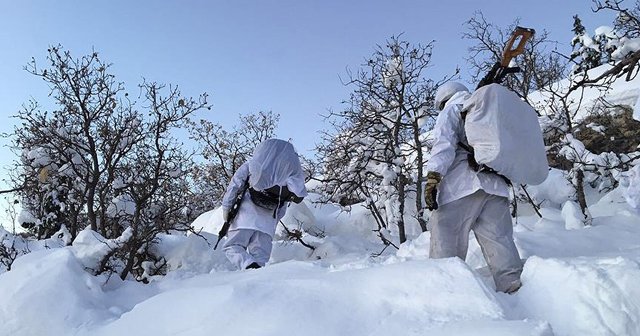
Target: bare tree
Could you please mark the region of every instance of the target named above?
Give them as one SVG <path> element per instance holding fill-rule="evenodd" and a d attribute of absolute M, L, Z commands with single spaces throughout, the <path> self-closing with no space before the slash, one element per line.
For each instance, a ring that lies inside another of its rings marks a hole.
<path fill-rule="evenodd" d="M 406 240 L 405 225 L 405 215 L 409 194 L 414 194 L 416 214 L 415 218 L 424 232 L 427 228 L 423 218 L 422 187 L 424 180 L 423 166 L 426 162 L 425 153 L 427 145 L 423 135 L 425 128 L 432 124 L 437 114 L 432 108 L 436 87 L 449 78 L 437 82 L 424 77 L 430 65 L 433 42 L 423 45 L 412 45 L 393 36 L 384 46 L 378 46 L 373 54 L 356 73 L 349 71 L 345 85 L 353 87 L 353 92 L 345 103 L 347 107 L 340 111 L 331 111 L 328 117 L 333 123 L 334 131 L 323 134 L 323 142 L 317 146 L 319 161 L 323 166 L 321 192 L 326 196 L 325 201 L 339 202 L 344 205 L 364 201 L 377 224 L 380 237 L 386 245 L 392 244 L 390 239 L 383 234 L 391 226 L 397 226 L 401 243 Z"/>
<path fill-rule="evenodd" d="M 108 240 L 121 236 L 128 228 L 130 232 L 123 248 L 108 255 L 125 262 L 118 271 L 123 279 L 130 273 L 141 274 L 144 262 L 153 258 L 149 252 L 159 232 L 184 229 L 189 221 L 189 214 L 183 210 L 188 205 L 188 183 L 187 174 L 191 168 L 191 157 L 171 135 L 173 129 L 186 126 L 187 119 L 197 110 L 209 107 L 206 94 L 193 98 L 183 97 L 177 87 L 145 82 L 140 85 L 139 103 L 130 99 L 124 88 L 109 71 L 110 65 L 102 61 L 96 51 L 77 59 L 60 46 L 49 48 L 47 62 L 50 66 L 42 68 L 33 60 L 26 68 L 28 72 L 43 79 L 51 88 L 51 96 L 57 109 L 51 112 L 42 111 L 35 101 L 30 102 L 15 116 L 20 122 L 12 134 L 13 147 L 20 158 L 15 164 L 13 176 L 14 188 L 22 199 L 23 209 L 33 215 L 33 230 L 47 229 L 38 237 L 45 238 L 63 225 L 68 228 L 72 238 L 87 225 Z M 106 270 L 98 267 L 97 272 Z"/>
<path fill-rule="evenodd" d="M 543 30 L 538 32 L 526 43 L 524 53 L 515 58 L 515 63 L 522 69 L 519 73 L 507 77 L 503 84 L 526 99 L 531 92 L 545 87 L 566 77 L 566 62 L 562 56 L 556 52 L 557 42 L 550 40 L 547 30 Z M 467 21 L 465 25 L 466 30 L 463 34 L 463 38 L 470 40 L 474 43 L 469 49 L 469 54 L 466 59 L 470 67 L 472 77 L 475 82 L 479 82 L 482 77 L 490 70 L 494 63 L 500 61 L 505 46 L 514 28 L 519 24 L 519 19 L 506 28 L 498 27 L 486 21 L 482 12 L 476 12 L 474 16 Z"/>
<path fill-rule="evenodd" d="M 195 211 L 199 213 L 209 210 L 219 205 L 226 189 L 234 173 L 244 162 L 248 160 L 254 149 L 259 143 L 273 137 L 279 121 L 279 115 L 272 112 L 262 112 L 240 116 L 240 123 L 230 131 L 225 130 L 222 126 L 206 120 L 191 124 L 191 138 L 199 144 L 199 153 L 204 161 L 194 166 L 194 200 L 192 205 Z"/>

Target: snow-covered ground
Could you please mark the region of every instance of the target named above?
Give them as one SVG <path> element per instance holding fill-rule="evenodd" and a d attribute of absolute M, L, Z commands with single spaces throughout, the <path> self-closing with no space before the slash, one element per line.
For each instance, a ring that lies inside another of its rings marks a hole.
<path fill-rule="evenodd" d="M 534 336 L 615 335 L 640 336 L 640 165 L 636 165 L 617 189 L 603 195 L 589 189 L 588 199 L 593 225 L 585 228 L 578 219 L 571 189 L 562 175 L 554 169 L 543 184 L 528 189 L 534 199 L 543 200 L 542 219 L 521 203 L 514 227 L 516 244 L 525 263 L 521 289 L 513 295 L 496 293 L 479 246 L 472 240 L 466 262 L 458 259 L 429 260 L 429 232 L 421 233 L 415 221 L 408 221 L 409 241 L 396 249 L 384 249 L 373 230 L 375 226 L 366 209 L 355 205 L 349 214 L 332 205 L 315 205 L 313 193 L 300 205 L 292 205 L 283 221 L 290 229 L 300 226 L 312 234 L 303 239 L 316 247 L 314 252 L 298 243 L 283 241 L 278 234 L 270 263 L 261 270 L 234 271 L 220 250 L 213 250 L 222 215 L 219 209 L 204 214 L 193 223 L 200 235 L 162 235 L 157 252 L 167 259 L 169 271 L 165 277 L 153 277 L 149 284 L 105 276 L 93 276 L 87 270 L 107 246 L 97 233 L 87 230 L 81 232 L 71 246 L 65 247 L 68 235 L 64 231 L 45 241 L 33 242 L 17 241 L 18 247 L 34 251 L 17 259 L 9 272 L 0 273 L 0 335 L 288 335 L 530 335 Z M 623 84 L 607 97 L 619 104 L 638 106 L 633 115 L 640 119 L 639 81 Z M 597 95 L 589 91 L 585 95 L 592 104 Z M 0 241 L 9 235 L 0 229 Z M 532 99 L 541 104 L 544 96 Z"/>
<path fill-rule="evenodd" d="M 171 270 L 167 276 L 156 278 L 149 284 L 91 275 L 83 269 L 96 246 L 93 232 L 85 230 L 70 248 L 50 242 L 50 246 L 18 258 L 11 271 L 0 274 L 0 335 L 546 335 L 640 335 L 640 214 L 625 201 L 630 186 L 623 186 L 603 196 L 590 195 L 593 227 L 571 228 L 572 215 L 558 206 L 545 207 L 542 220 L 524 209 L 515 226 L 516 242 L 522 257 L 527 259 L 522 277 L 523 287 L 514 296 L 495 292 L 478 246 L 472 243 L 466 263 L 458 259 L 428 260 L 429 232 L 414 237 L 397 251 L 388 249 L 378 258 L 370 255 L 383 249 L 363 208 L 355 207 L 350 215 L 329 204 L 319 207 L 306 203 L 291 207 L 285 222 L 289 227 L 304 219 L 306 229 L 322 233 L 323 238 L 305 237 L 308 242 L 318 246 L 314 252 L 296 243 L 276 241 L 270 265 L 260 270 L 232 271 L 221 251 L 213 251 L 211 246 L 220 223 L 220 212 L 214 211 L 201 216 L 193 225 L 204 229 L 201 236 L 164 236 L 160 248 L 168 260 Z M 546 192 L 543 186 L 534 192 Z"/>

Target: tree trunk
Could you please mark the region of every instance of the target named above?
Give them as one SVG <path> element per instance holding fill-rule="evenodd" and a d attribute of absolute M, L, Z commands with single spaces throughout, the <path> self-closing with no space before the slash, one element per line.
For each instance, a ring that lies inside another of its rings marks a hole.
<path fill-rule="evenodd" d="M 74 224 L 68 223 L 71 225 L 69 225 L 70 227 L 68 228 L 71 236 L 71 241 L 75 240 L 75 239 L 77 235 L 77 228 Z"/>
<path fill-rule="evenodd" d="M 591 226 L 591 216 L 589 212 L 584 191 L 584 173 L 580 168 L 576 172 L 576 195 L 579 206 L 580 204 L 581 211 L 584 217 L 584 222 L 585 226 Z"/>
<path fill-rule="evenodd" d="M 406 236 L 404 218 L 404 213 L 406 196 L 405 192 L 406 178 L 404 175 L 400 175 L 398 183 L 398 190 L 399 212 L 399 218 L 397 219 L 397 223 L 399 235 L 400 243 L 404 243 L 406 240 Z"/>
<path fill-rule="evenodd" d="M 91 189 L 87 197 L 87 212 L 88 220 L 90 224 L 91 230 L 98 232 L 97 219 L 97 218 L 94 207 L 94 191 L 95 190 Z"/>
<path fill-rule="evenodd" d="M 133 215 L 131 223 L 132 234 L 131 238 L 127 242 L 125 247 L 128 249 L 128 252 L 126 265 L 122 272 L 120 276 L 122 280 L 125 280 L 127 276 L 133 269 L 136 255 L 139 248 L 143 243 L 141 240 L 138 244 L 140 234 L 138 225 L 139 223 L 141 207 L 140 208 L 140 203 L 136 202 L 136 209 Z"/>
<path fill-rule="evenodd" d="M 132 270 L 134 265 L 137 248 L 135 248 L 136 243 L 135 245 L 132 240 L 128 245 L 129 249 L 127 258 L 127 262 L 125 267 L 119 277 L 123 280 L 125 280 L 127 276 L 131 271 Z"/>
<path fill-rule="evenodd" d="M 413 131 L 413 137 L 414 143 L 416 147 L 417 163 L 416 191 L 416 195 L 415 202 L 417 214 L 417 220 L 421 228 L 422 232 L 427 232 L 427 223 L 424 219 L 423 192 L 423 186 L 422 184 L 424 176 L 423 168 L 424 162 L 424 158 L 422 148 L 422 144 L 420 140 L 420 130 L 416 117 L 412 123 Z"/>

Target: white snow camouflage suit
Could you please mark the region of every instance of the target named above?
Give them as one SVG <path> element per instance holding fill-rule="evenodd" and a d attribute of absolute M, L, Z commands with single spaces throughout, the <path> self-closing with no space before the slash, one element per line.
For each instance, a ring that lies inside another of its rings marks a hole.
<path fill-rule="evenodd" d="M 306 197 L 307 193 L 304 183 L 304 175 L 299 158 L 292 144 L 286 141 L 277 139 L 270 139 L 264 141 L 257 146 L 251 158 L 246 162 L 235 172 L 222 200 L 222 205 L 224 212 L 228 212 L 232 207 L 238 194 L 249 177 L 249 186 L 259 191 L 275 186 L 286 186 L 290 192 L 301 198 Z M 255 262 L 263 267 L 269 260 L 272 246 L 272 239 L 279 221 L 285 215 L 288 203 L 276 210 L 276 212 L 258 206 L 252 202 L 249 191 L 247 189 L 244 194 L 237 214 L 231 223 L 224 246 L 224 250 L 227 257 L 236 268 L 243 269 Z"/>
<path fill-rule="evenodd" d="M 437 188 L 437 200 L 439 207 L 432 213 L 430 221 L 431 231 L 430 258 L 458 257 L 465 260 L 468 248 L 469 232 L 473 230 L 496 284 L 496 290 L 506 292 L 519 287 L 522 264 L 513 240 L 513 230 L 508 201 L 509 194 L 506 182 L 498 175 L 491 173 L 474 171 L 469 165 L 467 157 L 468 152 L 459 146 L 459 142 L 466 143 L 463 121 L 461 115 L 462 101 L 468 97 L 468 92 L 460 91 L 452 95 L 438 116 L 434 129 L 434 143 L 429 161 L 425 167 L 427 171 L 437 172 L 443 177 Z"/>

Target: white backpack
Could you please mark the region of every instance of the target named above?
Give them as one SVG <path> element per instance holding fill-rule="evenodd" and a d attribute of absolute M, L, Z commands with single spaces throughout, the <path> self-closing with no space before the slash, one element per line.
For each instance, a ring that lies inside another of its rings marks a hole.
<path fill-rule="evenodd" d="M 490 84 L 477 89 L 463 105 L 463 112 L 466 112 L 465 125 L 465 131 L 468 143 L 473 148 L 475 159 L 478 164 L 486 165 L 515 183 L 536 185 L 541 183 L 546 179 L 549 169 L 542 134 L 535 110 L 520 98 L 517 94 L 498 84 Z"/>

